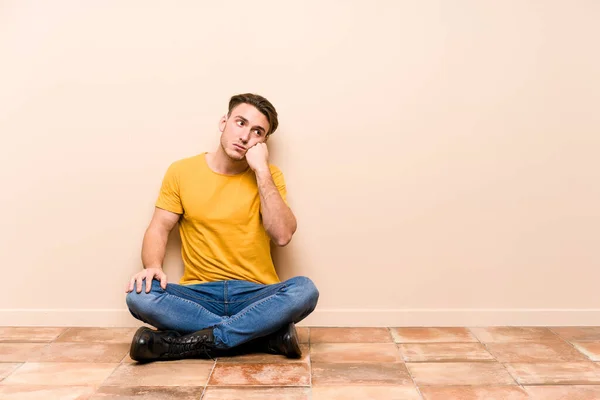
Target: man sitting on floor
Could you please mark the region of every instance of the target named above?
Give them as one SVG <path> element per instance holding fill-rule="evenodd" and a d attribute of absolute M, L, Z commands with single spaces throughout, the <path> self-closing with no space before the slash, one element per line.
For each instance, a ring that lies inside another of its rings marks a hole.
<path fill-rule="evenodd" d="M 301 353 L 294 324 L 308 316 L 316 308 L 319 292 L 310 278 L 300 276 L 281 282 L 275 270 L 270 251 L 270 241 L 281 247 L 288 244 L 296 230 L 296 219 L 286 201 L 286 188 L 282 172 L 268 161 L 267 139 L 278 127 L 277 111 L 266 98 L 253 94 L 241 94 L 230 98 L 228 113 L 219 121 L 220 143 L 216 151 L 203 153 L 176 161 L 169 166 L 163 180 L 153 216 L 143 238 L 142 253 L 143 270 L 133 276 L 127 286 L 126 304 L 134 317 L 159 329 L 139 328 L 133 338 L 130 350 L 131 358 L 138 361 L 166 360 L 235 354 L 242 352 L 265 352 L 297 358 Z M 179 284 L 167 284 L 167 278 L 162 268 L 169 233 L 178 222 L 180 231 L 184 272 Z"/>

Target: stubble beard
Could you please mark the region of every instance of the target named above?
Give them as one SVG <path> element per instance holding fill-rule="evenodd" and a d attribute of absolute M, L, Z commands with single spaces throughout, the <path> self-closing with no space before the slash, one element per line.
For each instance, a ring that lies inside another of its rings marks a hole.
<path fill-rule="evenodd" d="M 221 148 L 222 148 L 225 155 L 232 161 L 238 163 L 236 162 L 241 162 L 245 160 L 245 155 L 239 155 L 237 152 L 235 153 L 236 157 L 232 156 L 229 152 L 227 148 L 221 140 Z"/>

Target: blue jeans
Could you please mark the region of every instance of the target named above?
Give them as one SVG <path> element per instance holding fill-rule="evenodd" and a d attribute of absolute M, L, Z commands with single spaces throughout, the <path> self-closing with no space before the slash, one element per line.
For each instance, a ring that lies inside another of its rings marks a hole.
<path fill-rule="evenodd" d="M 174 330 L 184 334 L 195 332 L 212 326 L 216 347 L 224 349 L 232 348 L 254 339 L 270 334 L 291 322 L 297 323 L 309 315 L 316 307 L 319 295 L 317 288 L 309 278 L 300 276 L 279 283 L 268 285 L 239 280 L 228 280 L 189 285 L 167 284 L 166 289 L 161 289 L 159 281 L 153 280 L 150 293 L 145 293 L 146 281 L 143 282 L 141 294 L 134 290 L 127 294 L 126 302 L 132 316 L 161 330 Z"/>

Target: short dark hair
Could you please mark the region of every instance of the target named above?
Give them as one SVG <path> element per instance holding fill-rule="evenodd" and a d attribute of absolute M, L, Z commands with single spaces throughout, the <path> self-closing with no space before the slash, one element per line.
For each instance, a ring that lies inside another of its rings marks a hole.
<path fill-rule="evenodd" d="M 246 103 L 256 107 L 267 119 L 269 123 L 269 130 L 267 135 L 274 133 L 278 126 L 278 115 L 274 106 L 265 98 L 259 95 L 250 93 L 245 93 L 232 96 L 229 102 L 228 117 L 230 116 L 233 109 L 240 104 Z"/>

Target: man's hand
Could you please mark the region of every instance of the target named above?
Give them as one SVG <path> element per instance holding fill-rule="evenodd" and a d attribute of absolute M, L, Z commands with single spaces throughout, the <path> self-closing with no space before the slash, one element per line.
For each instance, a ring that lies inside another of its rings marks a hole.
<path fill-rule="evenodd" d="M 162 288 L 166 290 L 167 282 L 167 277 L 161 268 L 148 268 L 134 275 L 131 279 L 126 289 L 126 293 L 133 291 L 135 285 L 136 287 L 136 292 L 141 294 L 142 288 L 142 284 L 143 280 L 146 280 L 146 293 L 149 293 L 151 289 L 153 279 L 159 280 Z"/>
<path fill-rule="evenodd" d="M 266 143 L 258 143 L 247 150 L 246 155 L 246 160 L 249 166 L 253 171 L 262 170 L 268 170 L 268 149 Z"/>

